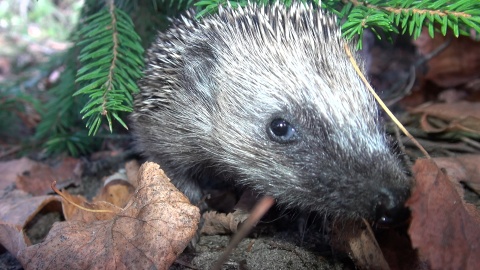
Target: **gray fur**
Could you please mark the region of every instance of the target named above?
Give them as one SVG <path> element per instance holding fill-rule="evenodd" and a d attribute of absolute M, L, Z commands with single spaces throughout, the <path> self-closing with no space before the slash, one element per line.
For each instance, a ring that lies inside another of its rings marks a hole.
<path fill-rule="evenodd" d="M 227 178 L 240 185 L 246 185 L 261 193 L 272 195 L 282 204 L 336 216 L 373 218 L 374 207 L 387 197 L 388 204 L 400 204 L 408 194 L 410 183 L 404 175 L 396 156 L 390 152 L 385 135 L 379 124 L 377 106 L 354 70 L 344 50 L 344 42 L 334 17 L 312 7 L 295 3 L 288 9 L 279 4 L 263 7 L 250 4 L 243 9 L 221 8 L 219 14 L 196 21 L 192 12 L 173 22 L 173 26 L 168 32 L 160 34 L 148 52 L 147 66 L 144 77 L 139 83 L 141 90 L 135 101 L 135 111 L 131 118 L 138 147 L 148 158 L 159 163 L 176 185 L 196 204 L 203 195 L 197 181 L 201 177 L 207 177 L 213 181 L 221 181 Z M 298 134 L 298 141 L 285 144 L 272 141 L 267 134 L 269 124 L 274 117 L 283 117 L 294 125 Z"/>

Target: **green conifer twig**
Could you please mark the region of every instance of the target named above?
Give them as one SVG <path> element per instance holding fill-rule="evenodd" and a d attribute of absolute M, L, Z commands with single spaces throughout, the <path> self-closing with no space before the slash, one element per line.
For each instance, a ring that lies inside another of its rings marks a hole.
<path fill-rule="evenodd" d="M 84 38 L 77 45 L 83 46 L 79 58 L 83 66 L 78 72 L 76 81 L 82 83 L 82 87 L 73 95 L 86 94 L 90 99 L 81 111 L 83 118 L 88 118 L 87 125 L 90 134 L 97 134 L 104 116 L 107 119 L 110 131 L 112 131 L 112 117 L 118 121 L 125 129 L 127 124 L 119 117 L 119 112 L 131 112 L 133 104 L 132 94 L 138 92 L 138 88 L 135 82 L 142 74 L 141 69 L 143 65 L 143 48 L 139 37 L 134 30 L 133 22 L 127 14 L 116 8 L 113 0 L 108 0 L 108 9 L 104 9 L 88 18 L 85 25 L 80 31 L 80 36 Z"/>
<path fill-rule="evenodd" d="M 372 30 L 380 37 L 376 30 L 381 29 L 387 32 L 398 32 L 397 27 L 401 29 L 403 33 L 407 32 L 415 38 L 419 37 L 424 27 L 427 27 L 429 35 L 433 37 L 436 30 L 440 31 L 442 35 L 446 35 L 448 28 L 452 30 L 455 36 L 472 34 L 467 30 L 472 29 L 478 33 L 480 30 L 480 1 L 464 0 L 460 0 L 453 3 L 447 0 L 411 1 L 392 0 L 388 1 L 374 0 L 367 1 L 353 0 L 342 0 L 343 7 L 340 12 L 336 12 L 341 18 L 348 17 L 347 21 L 342 25 L 342 29 L 345 36 L 350 39 L 357 35 L 361 36 L 364 29 L 368 28 Z M 336 0 L 328 0 L 321 3 L 331 10 Z M 361 40 L 359 40 L 358 47 L 361 47 Z"/>

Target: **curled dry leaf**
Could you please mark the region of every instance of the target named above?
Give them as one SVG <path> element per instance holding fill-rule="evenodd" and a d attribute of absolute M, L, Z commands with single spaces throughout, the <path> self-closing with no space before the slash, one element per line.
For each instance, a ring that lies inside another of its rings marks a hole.
<path fill-rule="evenodd" d="M 411 197 L 407 202 L 412 212 L 412 219 L 409 232 L 413 247 L 418 249 L 422 258 L 429 262 L 432 269 L 480 269 L 480 259 L 478 255 L 480 251 L 480 215 L 477 209 L 472 205 L 464 202 L 456 190 L 454 185 L 432 160 L 417 160 L 413 168 L 416 184 Z"/>
<path fill-rule="evenodd" d="M 196 232 L 200 216 L 198 208 L 190 204 L 187 198 L 172 185 L 157 164 L 148 162 L 141 167 L 138 188 L 126 207 L 110 220 L 98 221 L 87 223 L 80 221 L 63 222 L 55 224 L 44 242 L 31 246 L 20 252 L 18 259 L 26 269 L 94 269 L 167 269 L 174 261 L 179 253 L 184 249 Z"/>
<path fill-rule="evenodd" d="M 50 204 L 56 204 L 60 211 L 60 198 L 57 196 L 32 196 L 25 192 L 20 190 L 13 190 L 13 191 L 0 195 L 0 220 L 9 223 L 19 225 L 23 227 L 41 210 L 46 206 Z"/>
<path fill-rule="evenodd" d="M 454 130 L 465 131 L 477 134 L 480 134 L 480 103 L 476 103 L 463 101 L 462 102 L 433 104 L 425 104 L 410 110 L 410 113 L 417 114 L 422 114 L 420 123 L 423 130 L 431 133 L 449 131 Z M 429 117 L 433 117 L 448 122 L 445 126 L 437 127 L 432 126 L 428 121 Z"/>
<path fill-rule="evenodd" d="M 335 237 L 332 237 L 332 245 L 338 249 L 348 253 L 351 258 L 355 263 L 355 266 L 359 269 L 381 269 L 383 270 L 390 269 L 388 264 L 382 252 L 368 223 L 360 224 L 357 222 L 347 222 L 342 224 L 341 228 L 335 227 L 334 229 Z"/>
<path fill-rule="evenodd" d="M 22 227 L 0 221 L 0 244 L 12 254 L 15 255 L 20 251 L 24 249 L 31 244 L 29 239 L 24 233 Z"/>
<path fill-rule="evenodd" d="M 370 231 L 366 230 L 362 230 L 360 234 L 355 237 L 348 239 L 348 244 L 351 250 L 351 256 L 354 261 L 357 268 L 360 269 L 390 269 L 386 261 L 382 252 L 375 239 L 375 237 Z"/>
<path fill-rule="evenodd" d="M 51 209 L 58 209 L 60 212 L 60 199 L 56 196 L 41 196 L 33 197 L 21 190 L 14 190 L 14 191 L 0 195 L 0 243 L 11 253 L 15 255 L 21 250 L 30 244 L 30 240 L 24 235 L 24 227 L 42 210 L 48 206 L 52 206 Z"/>
<path fill-rule="evenodd" d="M 204 222 L 201 231 L 202 234 L 209 235 L 228 234 L 237 233 L 240 225 L 250 216 L 250 212 L 258 201 L 259 195 L 252 190 L 246 189 L 242 194 L 239 200 L 234 207 L 235 210 L 231 213 L 228 214 L 220 213 L 213 211 L 207 212 L 203 214 L 203 220 Z M 222 200 L 227 202 L 230 200 Z"/>
<path fill-rule="evenodd" d="M 228 234 L 235 233 L 239 230 L 239 225 L 242 223 L 248 218 L 250 214 L 241 210 L 237 210 L 232 213 L 226 214 L 213 211 L 207 212 L 203 214 L 204 223 L 200 233 L 209 235 Z"/>
<path fill-rule="evenodd" d="M 112 180 L 107 183 L 101 190 L 99 194 L 92 200 L 95 201 L 105 201 L 121 208 L 125 207 L 132 195 L 135 189 L 128 181 L 124 180 Z"/>
<path fill-rule="evenodd" d="M 97 196 L 93 197 L 93 202 L 98 202 L 103 201 L 108 202 L 112 204 L 121 208 L 125 207 L 133 193 L 137 184 L 137 180 L 136 178 L 138 173 L 139 167 L 138 163 L 134 160 L 126 163 L 125 165 L 125 169 L 122 169 L 112 175 L 111 175 L 104 180 L 104 185 Z"/>

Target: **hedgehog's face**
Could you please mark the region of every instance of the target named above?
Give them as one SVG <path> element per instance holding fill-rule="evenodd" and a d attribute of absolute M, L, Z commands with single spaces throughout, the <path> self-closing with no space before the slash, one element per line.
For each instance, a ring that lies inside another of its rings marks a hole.
<path fill-rule="evenodd" d="M 376 126 L 369 132 L 329 123 L 332 120 L 311 112 L 296 113 L 286 110 L 269 113 L 268 104 L 261 105 L 262 110 L 247 116 L 244 105 L 236 111 L 236 106 L 230 106 L 229 111 L 241 117 L 227 117 L 222 113 L 223 117 L 215 128 L 219 158 L 218 163 L 224 165 L 223 169 L 237 173 L 237 180 L 261 192 L 274 196 L 280 203 L 342 217 L 359 217 L 387 221 L 395 219 L 409 193 L 410 183 L 406 178 L 395 156 L 390 151 L 383 135 Z"/>
<path fill-rule="evenodd" d="M 261 192 L 274 196 L 281 203 L 343 217 L 361 217 L 386 220 L 393 219 L 409 193 L 410 183 L 404 175 L 397 159 L 390 151 L 385 136 L 379 126 L 375 104 L 353 71 L 340 75 L 316 70 L 314 66 L 308 66 L 309 59 L 288 62 L 284 60 L 280 63 L 273 64 L 268 71 L 255 69 L 256 62 L 250 67 L 243 64 L 241 73 L 227 66 L 219 67 L 213 76 L 217 90 L 212 129 L 213 143 L 210 148 L 219 158 L 215 161 L 226 170 L 236 172 L 239 181 Z M 274 62 L 276 57 L 256 55 L 257 61 Z M 348 63 L 337 63 L 344 66 Z"/>

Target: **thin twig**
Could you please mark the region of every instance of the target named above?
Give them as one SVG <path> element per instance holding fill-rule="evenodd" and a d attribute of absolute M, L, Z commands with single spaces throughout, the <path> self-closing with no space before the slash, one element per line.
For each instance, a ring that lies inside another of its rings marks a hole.
<path fill-rule="evenodd" d="M 114 211 L 102 209 L 90 209 L 79 205 L 74 202 L 65 196 L 61 191 L 56 188 L 56 181 L 54 181 L 51 183 L 51 187 L 53 191 L 59 195 L 66 201 L 71 204 L 80 209 L 88 212 L 99 213 L 111 213 L 116 214 Z"/>
<path fill-rule="evenodd" d="M 235 247 L 239 244 L 241 240 L 245 238 L 246 236 L 251 230 L 258 222 L 269 209 L 271 208 L 275 201 L 273 197 L 269 196 L 265 196 L 258 202 L 248 218 L 242 225 L 240 229 L 233 237 L 231 241 L 224 251 L 222 255 L 218 259 L 212 267 L 211 269 L 216 270 L 221 269 L 222 265 L 227 261 L 228 257 L 232 252 Z"/>

